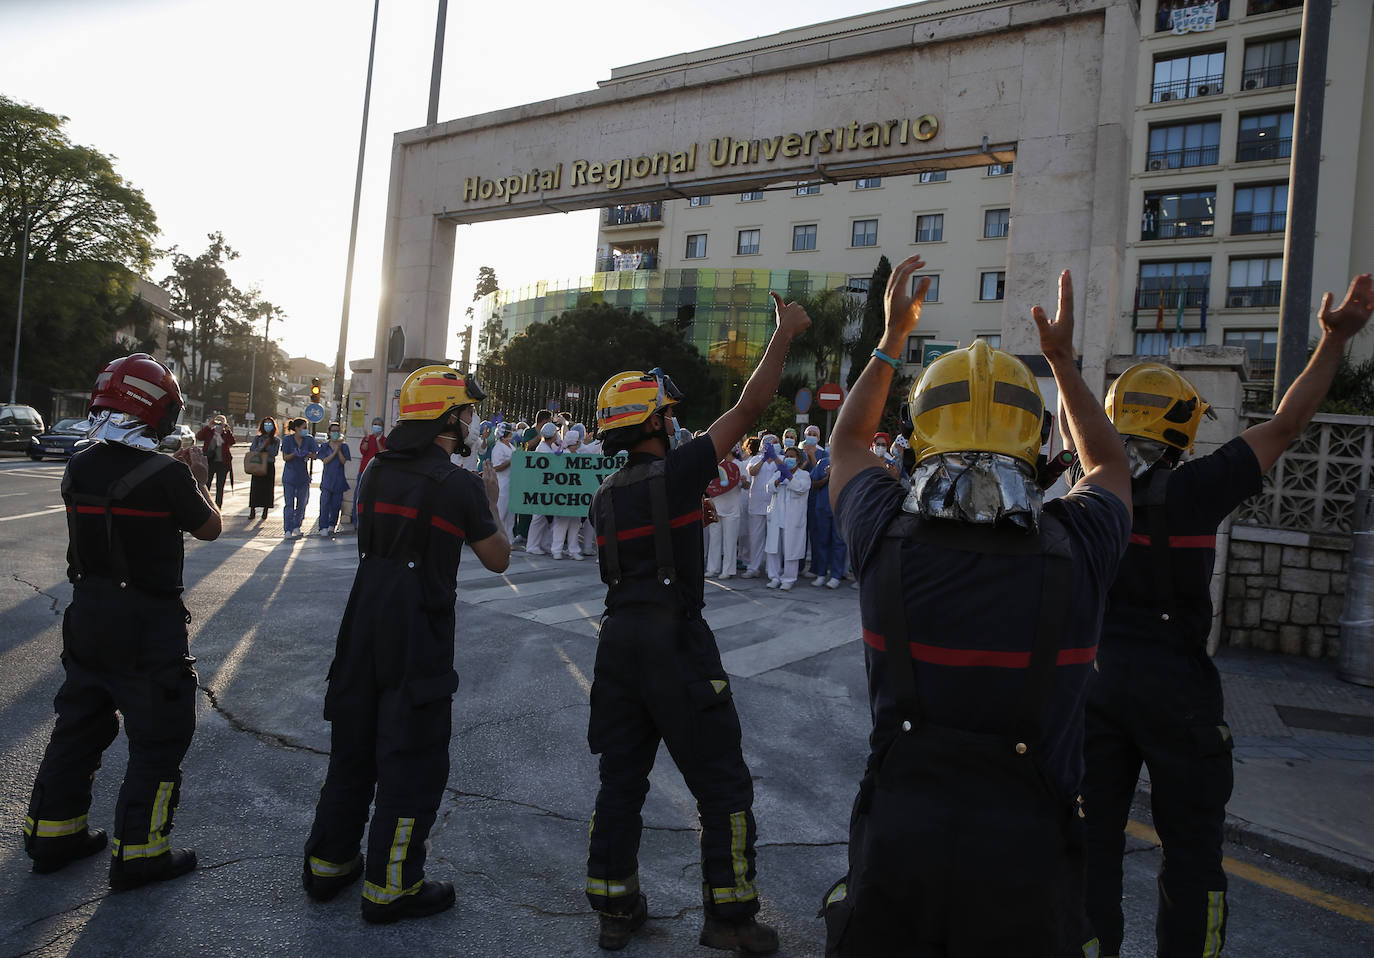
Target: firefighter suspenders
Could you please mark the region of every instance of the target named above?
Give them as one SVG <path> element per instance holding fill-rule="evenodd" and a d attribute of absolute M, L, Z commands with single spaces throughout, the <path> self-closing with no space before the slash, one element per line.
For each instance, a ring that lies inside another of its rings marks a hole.
<path fill-rule="evenodd" d="M 110 485 L 104 496 L 73 492 L 70 462 L 64 473 L 60 488 L 61 494 L 71 500 L 72 505 L 67 514 L 71 552 L 71 566 L 78 580 L 85 579 L 86 565 L 82 558 L 77 522 L 80 506 L 97 507 L 103 514 L 112 578 L 123 589 L 130 579 L 130 567 L 125 549 L 113 523 L 113 508 L 137 487 L 175 461 L 169 456 L 158 453 L 149 453 L 147 459 Z"/>
<path fill-rule="evenodd" d="M 1028 536 L 985 527 L 974 527 L 900 513 L 888 526 L 880 545 L 876 568 L 878 592 L 886 599 L 879 605 L 879 624 L 888 658 L 884 672 L 884 685 L 897 707 L 898 727 L 887 732 L 910 731 L 922 724 L 911 665 L 910 636 L 904 602 L 889 599 L 903 595 L 901 571 L 901 543 L 907 540 L 986 554 L 1043 556 L 1040 583 L 1041 601 L 1026 679 L 1013 732 L 1016 754 L 1030 754 L 1038 769 L 1038 750 L 1042 737 L 1042 719 L 1048 699 L 1063 633 L 1066 605 L 1059 593 L 1060 586 L 1071 581 L 1071 554 L 1066 528 L 1053 516 L 1041 513 L 1039 534 Z"/>
<path fill-rule="evenodd" d="M 617 529 L 613 496 L 613 489 L 639 482 L 647 482 L 648 486 L 653 532 L 657 580 L 667 587 L 677 579 L 671 539 L 671 528 L 666 489 L 665 461 L 660 459 L 654 462 L 623 468 L 605 480 L 594 499 L 597 527 L 605 541 L 600 544 L 603 582 L 609 586 L 618 585 L 622 577 L 619 557 Z"/>
<path fill-rule="evenodd" d="M 443 481 L 458 467 L 446 463 L 450 468 L 446 470 L 418 461 L 397 458 L 378 461 L 384 464 L 384 469 L 392 469 L 423 477 L 428 481 L 410 529 L 407 544 L 407 556 L 395 557 L 406 559 L 413 567 L 426 559 L 432 524 L 434 506 L 440 493 Z M 373 529 L 376 518 L 378 477 L 374 476 L 361 491 L 362 495 L 360 503 L 360 517 L 359 536 L 359 557 L 365 557 L 372 551 Z"/>
<path fill-rule="evenodd" d="M 1135 506 L 1145 508 L 1147 517 L 1152 576 L 1163 621 L 1170 621 L 1175 613 L 1176 601 L 1170 548 L 1170 540 L 1166 502 L 1168 484 L 1173 472 L 1169 469 L 1157 468 L 1150 475 L 1148 485 L 1133 496 Z"/>

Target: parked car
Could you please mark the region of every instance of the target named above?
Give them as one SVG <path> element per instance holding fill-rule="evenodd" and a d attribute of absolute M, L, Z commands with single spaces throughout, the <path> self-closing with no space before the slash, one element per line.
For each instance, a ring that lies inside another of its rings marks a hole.
<path fill-rule="evenodd" d="M 0 404 L 0 449 L 22 452 L 27 452 L 30 447 L 30 439 L 44 432 L 44 423 L 38 412 L 30 406 L 17 404 Z"/>
<path fill-rule="evenodd" d="M 46 457 L 61 458 L 70 458 L 79 442 L 87 437 L 87 419 L 70 418 L 61 420 L 49 430 L 31 438 L 27 452 L 30 459 L 38 461 Z"/>
<path fill-rule="evenodd" d="M 175 452 L 181 449 L 190 447 L 196 443 L 195 434 L 186 424 L 179 424 L 174 427 L 173 431 L 161 440 L 158 446 L 159 450 L 165 452 Z"/>

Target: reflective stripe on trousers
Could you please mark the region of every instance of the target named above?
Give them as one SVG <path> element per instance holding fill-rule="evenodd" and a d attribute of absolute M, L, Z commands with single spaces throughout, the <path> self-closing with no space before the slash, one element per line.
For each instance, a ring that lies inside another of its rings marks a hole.
<path fill-rule="evenodd" d="M 408 888 L 402 886 L 402 871 L 408 850 L 415 821 L 415 818 L 398 818 L 386 868 L 386 887 L 376 885 L 370 881 L 364 881 L 363 898 L 378 904 L 389 904 L 418 891 L 424 880 L 418 881 Z"/>
<path fill-rule="evenodd" d="M 747 824 L 746 813 L 741 811 L 730 814 L 730 851 L 731 863 L 736 882 L 735 886 L 726 888 L 711 888 L 710 892 L 713 903 L 719 904 L 751 901 L 757 899 L 757 892 L 755 884 L 747 879 L 748 863 L 745 853 L 747 834 Z"/>
<path fill-rule="evenodd" d="M 146 844 L 131 844 L 115 838 L 112 845 L 112 854 L 115 859 L 129 860 L 155 857 L 170 851 L 170 840 L 166 830 L 173 810 L 170 805 L 174 782 L 159 782 L 153 805 Z"/>
<path fill-rule="evenodd" d="M 88 815 L 83 814 L 74 818 L 61 821 L 40 819 L 36 820 L 31 816 L 26 816 L 23 833 L 29 837 L 44 838 L 54 838 L 83 833 L 87 827 Z"/>

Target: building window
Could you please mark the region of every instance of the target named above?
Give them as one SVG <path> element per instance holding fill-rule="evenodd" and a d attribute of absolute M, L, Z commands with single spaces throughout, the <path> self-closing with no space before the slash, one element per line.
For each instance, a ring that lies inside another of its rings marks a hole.
<path fill-rule="evenodd" d="M 920 243 L 940 242 L 943 238 L 943 214 L 925 214 L 917 216 L 915 242 Z"/>
<path fill-rule="evenodd" d="M 820 185 L 816 183 L 803 183 L 796 187 L 795 195 L 799 196 L 820 195 Z"/>
<path fill-rule="evenodd" d="M 1187 330 L 1167 329 L 1163 331 L 1155 330 L 1140 330 L 1136 332 L 1135 355 L 1167 356 L 1170 348 L 1205 345 L 1206 332 L 1202 330 Z"/>
<path fill-rule="evenodd" d="M 992 164 L 987 167 L 987 176 L 991 177 L 1009 175 L 1013 172 L 1013 163 L 1009 162 L 1002 164 Z"/>
<path fill-rule="evenodd" d="M 851 276 L 847 278 L 846 287 L 846 291 L 850 293 L 867 293 L 870 289 L 872 280 L 870 276 Z"/>
<path fill-rule="evenodd" d="M 754 191 L 745 192 L 740 194 L 740 202 L 750 202 L 762 200 L 764 195 L 762 191 L 756 190 Z"/>
<path fill-rule="evenodd" d="M 1227 308 L 1246 309 L 1280 306 L 1283 268 L 1282 256 L 1234 258 L 1230 261 L 1226 302 Z"/>
<path fill-rule="evenodd" d="M 707 234 L 702 233 L 700 234 L 689 234 L 686 238 L 686 243 L 685 258 L 689 259 L 706 257 L 707 243 Z"/>
<path fill-rule="evenodd" d="M 759 253 L 760 243 L 760 229 L 755 229 L 739 230 L 737 241 L 737 255 L 750 255 Z"/>
<path fill-rule="evenodd" d="M 882 177 L 869 177 L 856 180 L 855 186 L 855 190 L 875 189 L 880 187 L 882 182 Z"/>
<path fill-rule="evenodd" d="M 930 284 L 924 302 L 940 302 L 940 274 L 919 274 L 913 276 L 911 281 L 912 283 L 911 292 L 914 296 L 918 284 L 921 278 L 926 277 L 930 278 Z"/>
<path fill-rule="evenodd" d="M 691 197 L 689 200 L 689 207 L 702 207 L 709 206 L 711 202 L 711 197 L 709 196 L 701 196 Z"/>
<path fill-rule="evenodd" d="M 812 224 L 793 226 L 792 251 L 808 251 L 816 249 L 817 233 L 817 224 Z"/>
<path fill-rule="evenodd" d="M 906 355 L 903 360 L 908 364 L 923 365 L 923 345 L 927 342 L 935 339 L 934 335 L 908 336 Z"/>
<path fill-rule="evenodd" d="M 943 170 L 927 171 L 919 174 L 919 183 L 925 183 L 944 182 L 947 178 L 947 172 Z"/>
<path fill-rule="evenodd" d="M 1157 0 L 1155 28 L 1155 32 L 1167 32 L 1183 33 L 1213 29 L 1216 23 L 1229 19 L 1229 0 L 1218 0 L 1214 3 L 1209 3 L 1204 0 Z"/>
<path fill-rule="evenodd" d="M 1163 58 L 1155 61 L 1151 102 L 1164 102 L 1220 94 L 1222 90 L 1225 54 L 1223 48 L 1184 56 Z"/>
<path fill-rule="evenodd" d="M 1262 89 L 1297 83 L 1300 38 L 1297 34 L 1289 37 L 1249 43 L 1245 47 L 1241 84 L 1244 90 Z"/>
<path fill-rule="evenodd" d="M 1202 121 L 1152 126 L 1149 132 L 1149 148 L 1146 160 L 1146 169 L 1153 171 L 1218 164 L 1219 153 L 1220 121 L 1216 118 Z"/>
<path fill-rule="evenodd" d="M 983 234 L 984 238 L 1005 238 L 1009 232 L 1009 209 L 1004 209 L 985 210 L 984 219 Z"/>
<path fill-rule="evenodd" d="M 1288 187 L 1285 183 L 1236 188 L 1231 233 L 1235 235 L 1254 233 L 1279 232 L 1285 230 Z"/>
<path fill-rule="evenodd" d="M 1236 153 L 1236 162 L 1251 162 L 1287 158 L 1291 156 L 1293 128 L 1293 111 L 1243 115 L 1239 119 Z"/>
<path fill-rule="evenodd" d="M 1176 310 L 1181 297 L 1185 307 L 1200 307 L 1206 304 L 1211 265 L 1210 259 L 1158 262 L 1144 262 L 1140 264 L 1134 302 L 1137 323 L 1140 311 L 1164 309 Z"/>
<path fill-rule="evenodd" d="M 1005 280 L 1005 271 L 1000 271 L 981 272 L 979 299 L 983 301 L 1004 300 Z"/>
<path fill-rule="evenodd" d="M 1278 332 L 1273 329 L 1226 329 L 1223 334 L 1223 345 L 1245 348 L 1250 358 L 1251 373 L 1263 376 L 1272 376 L 1276 367 Z"/>
<path fill-rule="evenodd" d="M 1215 189 L 1209 188 L 1187 192 L 1161 192 L 1145 194 L 1141 228 L 1141 240 L 1174 239 L 1212 236 L 1214 231 Z"/>
<path fill-rule="evenodd" d="M 869 247 L 877 245 L 877 231 L 878 221 L 874 219 L 854 220 L 852 226 L 852 238 L 851 245 L 855 247 Z"/>
<path fill-rule="evenodd" d="M 995 349 L 1000 349 L 1001 336 L 1000 333 L 976 333 L 974 339 L 982 339 L 991 347 Z"/>

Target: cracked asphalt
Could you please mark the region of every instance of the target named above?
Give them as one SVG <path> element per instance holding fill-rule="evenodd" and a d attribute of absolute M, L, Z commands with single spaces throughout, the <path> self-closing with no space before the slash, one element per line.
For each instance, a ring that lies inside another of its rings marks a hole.
<path fill-rule="evenodd" d="M 582 894 L 587 828 L 598 777 L 585 738 L 595 636 L 522 619 L 519 597 L 459 606 L 456 641 L 461 687 L 455 699 L 451 776 L 431 841 L 429 875 L 456 883 L 458 907 L 428 919 L 375 928 L 361 922 L 356 893 L 323 905 L 311 903 L 300 889 L 301 851 L 328 756 L 329 729 L 321 716 L 325 676 L 356 559 L 353 539 L 268 540 L 251 532 L 240 496 L 226 499 L 227 533 L 218 543 L 187 543 L 186 596 L 202 694 L 172 841 L 197 849 L 199 868 L 183 879 L 114 896 L 108 890 L 104 855 L 44 877 L 30 873 L 19 833 L 32 781 L 51 727 L 51 700 L 60 683 L 60 614 L 71 595 L 64 568 L 65 531 L 60 511 L 31 515 L 55 501 L 61 466 L 0 463 L 0 481 L 13 498 L 0 498 L 0 928 L 0 956 L 178 956 L 596 956 L 596 922 Z M 863 766 L 869 722 L 861 654 L 853 642 L 733 683 L 755 786 L 762 917 L 778 926 L 785 956 L 819 956 L 824 948 L 819 899 L 845 868 L 849 806 Z M 701 914 L 694 800 L 663 752 L 644 811 L 640 877 L 649 899 L 650 920 L 625 955 L 711 955 L 696 943 Z M 1231 939 L 1234 955 L 1370 955 L 1369 928 L 1256 885 L 1234 892 Z M 1132 838 L 1127 863 L 1128 956 L 1151 954 L 1157 848 Z M 92 824 L 108 828 L 126 757 L 122 737 L 108 752 L 94 785 Z M 1357 893 L 1304 870 L 1277 865 L 1242 849 L 1227 850 L 1340 896 Z M 765 620 L 732 627 L 721 643 L 747 644 L 770 628 Z M 519 555 L 526 581 L 539 581 L 554 565 Z M 587 594 L 598 589 L 594 563 L 581 563 Z M 459 582 L 477 566 L 465 556 Z"/>

